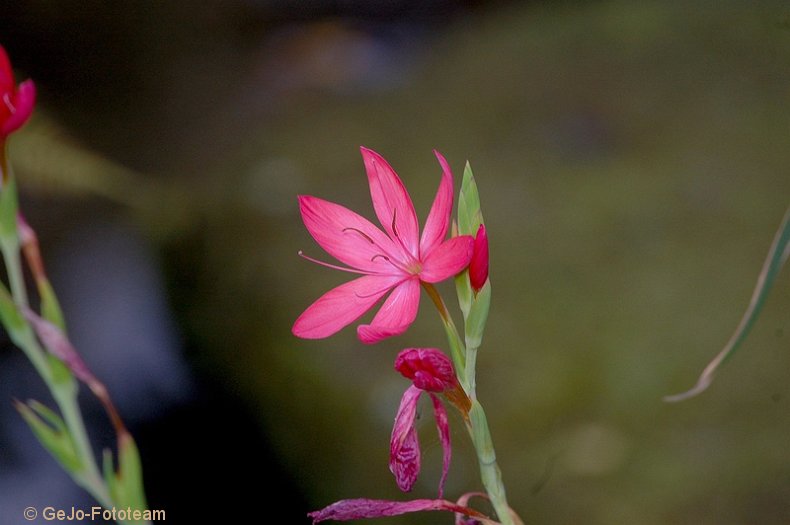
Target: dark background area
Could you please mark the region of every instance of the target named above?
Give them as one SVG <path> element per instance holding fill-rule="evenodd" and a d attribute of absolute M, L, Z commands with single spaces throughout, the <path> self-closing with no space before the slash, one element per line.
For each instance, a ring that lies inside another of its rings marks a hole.
<path fill-rule="evenodd" d="M 299 219 L 295 195 L 314 194 L 373 217 L 358 146 L 365 145 L 383 154 L 401 175 L 423 220 L 440 177 L 431 149 L 443 152 L 459 178 L 467 158 L 475 170 L 491 240 L 494 299 L 478 379 L 512 503 L 528 523 L 765 524 L 790 521 L 788 276 L 782 275 L 749 341 L 703 397 L 669 406 L 660 397 L 687 389 L 735 328 L 789 199 L 790 11 L 784 3 L 476 2 L 276 2 L 241 0 L 227 2 L 0 2 L 0 38 L 22 78 L 32 77 L 40 90 L 36 116 L 9 144 L 28 221 L 36 228 L 76 346 L 112 393 L 140 444 L 150 505 L 167 511 L 168 521 L 254 519 L 304 524 L 304 513 L 342 498 L 434 498 L 441 451 L 429 418 L 421 418 L 425 469 L 412 495 L 400 495 L 387 469 L 389 431 L 405 381 L 391 370 L 396 351 L 407 346 L 444 346 L 440 328 L 426 301 L 409 333 L 371 348 L 357 342 L 352 328 L 324 341 L 298 341 L 289 332 L 296 315 L 343 277 L 297 258 L 297 250 L 322 256 Z M 27 504 L 73 505 L 84 498 L 33 439 L 10 405 L 12 398 L 49 400 L 19 352 L 6 343 L 0 358 L 0 522 L 14 525 Z M 480 488 L 472 448 L 456 417 L 448 498 Z M 104 416 L 86 395 L 85 407 L 99 447 L 113 443 Z M 429 515 L 387 519 L 381 523 L 451 523 L 451 516 Z"/>

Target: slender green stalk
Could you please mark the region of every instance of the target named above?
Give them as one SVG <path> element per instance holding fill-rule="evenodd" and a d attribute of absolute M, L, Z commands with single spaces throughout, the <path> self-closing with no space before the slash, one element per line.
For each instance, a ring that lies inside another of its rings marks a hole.
<path fill-rule="evenodd" d="M 482 481 L 492 505 L 496 512 L 501 525 L 515 525 L 506 497 L 506 493 L 500 469 L 496 460 L 496 454 L 484 410 L 482 406 L 477 399 L 473 399 L 467 427 L 470 433 L 478 458 Z"/>
<path fill-rule="evenodd" d="M 22 349 L 46 383 L 61 411 L 65 422 L 75 444 L 84 471 L 75 474 L 74 479 L 104 506 L 111 506 L 112 504 L 95 459 L 77 401 L 77 389 L 57 384 L 54 380 L 44 351 L 37 342 L 28 324 L 25 330 L 25 335 L 20 339 Z M 4 238 L 0 243 L 14 302 L 22 309 L 28 307 L 28 302 L 18 248 L 14 251 L 7 249 L 14 243 L 6 242 Z"/>
<path fill-rule="evenodd" d="M 471 400 L 472 399 L 476 399 L 476 373 L 477 347 L 472 347 L 467 344 L 466 349 L 466 364 L 464 372 L 464 376 L 467 386 L 468 384 L 467 392 Z"/>
<path fill-rule="evenodd" d="M 75 388 L 74 393 L 65 391 L 65 389 L 56 387 L 52 393 L 61 411 L 63 418 L 75 444 L 79 456 L 85 469 L 75 477 L 75 481 L 91 494 L 104 508 L 111 508 L 113 504 L 106 486 L 97 465 L 94 454 L 89 441 L 81 412 L 79 408 Z"/>
<path fill-rule="evenodd" d="M 21 263 L 18 237 L 12 239 L 5 237 L 0 240 L 0 248 L 6 265 L 10 287 L 15 302 L 21 308 L 29 307 L 28 298 L 21 268 Z M 11 266 L 21 270 L 19 271 L 11 271 Z"/>
<path fill-rule="evenodd" d="M 422 283 L 437 308 L 446 330 L 459 380 L 473 403 L 467 418 L 467 427 L 477 455 L 483 485 L 502 525 L 516 525 L 506 498 L 506 493 L 500 470 L 496 460 L 496 454 L 484 410 L 476 397 L 476 360 L 478 347 L 463 343 L 441 296 L 432 284 Z"/>
<path fill-rule="evenodd" d="M 5 264 L 13 301 L 21 311 L 28 306 L 28 301 L 21 264 L 19 238 L 15 230 L 10 231 L 0 228 L 0 250 Z M 22 329 L 16 334 L 18 340 L 15 340 L 29 359 L 38 373 L 50 387 L 51 385 L 51 370 L 44 351 L 38 344 L 29 325 L 25 321 Z M 11 169 L 7 159 L 5 143 L 0 143 L 0 191 L 6 190 L 12 177 Z M 15 197 L 14 204 L 10 209 L 12 214 L 10 223 L 15 221 L 16 210 Z"/>
<path fill-rule="evenodd" d="M 57 380 L 45 351 L 40 345 L 28 321 L 24 319 L 12 337 L 31 362 L 48 387 L 61 412 L 66 427 L 75 447 L 80 466 L 79 470 L 69 472 L 73 480 L 90 494 L 105 508 L 112 508 L 114 503 L 93 452 L 78 402 L 78 386 L 70 376 L 68 381 Z M 22 266 L 19 235 L 17 227 L 10 231 L 0 232 L 0 247 L 11 290 L 11 296 L 19 311 L 23 312 L 29 308 L 29 303 Z M 2 189 L 8 191 L 12 187 L 13 177 L 7 158 L 4 144 L 0 144 L 0 178 Z M 16 206 L 14 201 L 12 221 L 16 224 Z M 143 523 L 149 522 L 135 522 L 119 520 L 119 524 Z"/>
<path fill-rule="evenodd" d="M 15 342 L 32 363 L 37 372 L 42 378 L 50 389 L 52 389 L 52 373 L 44 351 L 37 342 L 30 326 L 25 326 L 23 330 L 16 335 Z"/>
<path fill-rule="evenodd" d="M 460 371 L 466 369 L 466 354 L 465 347 L 445 303 L 437 289 L 431 283 L 422 282 L 423 287 L 426 291 L 439 312 L 449 343 L 451 351 L 451 355 L 456 370 Z M 459 379 L 467 394 L 469 394 L 469 385 L 467 384 L 464 376 L 460 376 Z"/>

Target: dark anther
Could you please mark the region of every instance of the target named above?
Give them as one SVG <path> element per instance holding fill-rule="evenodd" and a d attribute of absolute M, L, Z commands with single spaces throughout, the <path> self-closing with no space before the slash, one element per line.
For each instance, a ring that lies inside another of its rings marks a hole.
<path fill-rule="evenodd" d="M 396 222 L 397 208 L 393 209 L 393 217 L 392 221 L 391 228 L 395 237 L 399 237 L 396 227 Z"/>
<path fill-rule="evenodd" d="M 364 238 L 372 244 L 376 244 L 375 243 L 372 238 L 360 230 L 356 228 L 351 227 L 347 227 L 342 230 L 344 233 L 349 230 L 353 231 L 364 237 Z"/>

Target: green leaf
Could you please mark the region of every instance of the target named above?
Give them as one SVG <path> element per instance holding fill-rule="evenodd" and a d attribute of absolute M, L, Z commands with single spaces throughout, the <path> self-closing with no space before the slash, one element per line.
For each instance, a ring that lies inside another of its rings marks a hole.
<path fill-rule="evenodd" d="M 455 276 L 455 282 L 458 301 L 463 314 L 464 320 L 466 320 L 469 314 L 473 298 L 473 293 L 469 277 L 468 270 L 465 270 Z"/>
<path fill-rule="evenodd" d="M 22 315 L 5 285 L 0 282 L 0 321 L 6 329 L 14 343 L 21 346 L 21 342 L 22 333 L 28 330 L 28 324 Z"/>
<path fill-rule="evenodd" d="M 39 441 L 62 466 L 68 472 L 76 474 L 83 468 L 72 438 L 60 416 L 42 404 L 35 401 L 30 401 L 26 404 L 16 401 L 16 407 Z"/>
<path fill-rule="evenodd" d="M 489 312 L 491 297 L 491 286 L 490 281 L 487 281 L 484 286 L 474 297 L 465 324 L 465 335 L 467 348 L 479 348 L 482 343 L 483 335 Z"/>
<path fill-rule="evenodd" d="M 14 177 L 10 177 L 5 186 L 0 191 L 0 239 L 17 239 L 17 222 L 18 200 L 16 185 Z"/>
<path fill-rule="evenodd" d="M 142 468 L 138 450 L 134 441 L 130 434 L 124 432 L 119 436 L 118 471 L 113 473 L 112 454 L 106 450 L 104 454 L 104 475 L 114 504 L 120 507 L 143 511 L 148 509 L 145 496 L 143 483 Z M 128 521 L 128 523 L 146 523 L 142 521 Z"/>
<path fill-rule="evenodd" d="M 467 161 L 459 195 L 457 234 L 475 236 L 483 220 L 478 190 L 470 164 Z M 457 296 L 464 316 L 466 333 L 471 329 L 468 323 L 472 310 L 479 294 L 474 294 L 469 280 L 468 270 L 464 270 L 461 274 L 457 275 L 455 280 Z M 472 335 L 472 339 L 481 339 L 484 325 L 487 318 L 488 304 L 477 306 L 474 323 L 478 325 L 471 328 L 478 331 Z M 490 302 L 490 296 L 483 300 Z M 486 315 L 481 315 L 484 309 Z"/>
<path fill-rule="evenodd" d="M 143 487 L 143 482 L 142 467 L 138 450 L 134 441 L 130 434 L 125 434 L 121 440 L 120 457 L 120 472 L 124 489 L 126 496 L 126 504 L 133 508 L 142 510 L 147 508 L 147 504 Z"/>
<path fill-rule="evenodd" d="M 475 235 L 479 226 L 483 221 L 480 205 L 480 201 L 477 187 L 470 164 L 467 162 L 465 168 L 459 195 L 458 212 L 458 231 L 460 235 Z"/>
<path fill-rule="evenodd" d="M 111 498 L 115 501 L 114 488 L 114 484 L 116 483 L 116 479 L 113 462 L 113 455 L 111 449 L 105 448 L 102 454 L 102 470 L 105 481 L 110 493 Z"/>
<path fill-rule="evenodd" d="M 479 461 L 481 465 L 490 465 L 496 463 L 496 455 L 490 433 L 485 413 L 483 408 L 477 400 L 473 400 L 469 415 L 471 427 L 471 431 Z"/>
<path fill-rule="evenodd" d="M 717 356 L 706 366 L 694 387 L 689 391 L 679 394 L 665 397 L 664 401 L 673 402 L 684 400 L 697 395 L 706 390 L 712 382 L 717 371 L 739 348 L 749 333 L 754 323 L 758 317 L 769 293 L 775 282 L 777 276 L 790 255 L 790 207 L 786 213 L 771 246 L 759 276 L 749 304 L 740 322 L 731 338 Z"/>

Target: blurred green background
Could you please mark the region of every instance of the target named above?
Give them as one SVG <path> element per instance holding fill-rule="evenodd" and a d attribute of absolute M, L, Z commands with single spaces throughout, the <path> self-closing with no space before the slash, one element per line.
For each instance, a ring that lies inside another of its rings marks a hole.
<path fill-rule="evenodd" d="M 479 396 L 486 407 L 511 503 L 528 523 L 761 524 L 790 523 L 790 271 L 782 274 L 751 337 L 704 395 L 681 404 L 667 405 L 660 398 L 687 389 L 732 333 L 748 301 L 771 240 L 790 200 L 790 8 L 784 2 L 380 2 L 224 2 L 172 3 L 29 2 L 6 6 L 0 37 L 22 72 L 39 82 L 41 115 L 10 145 L 33 225 L 55 244 L 77 215 L 84 220 L 123 220 L 135 225 L 156 249 L 192 372 L 238 398 L 309 510 L 349 497 L 434 498 L 442 454 L 427 406 L 420 421 L 425 467 L 412 496 L 399 493 L 387 468 L 390 425 L 407 382 L 391 369 L 397 350 L 409 346 L 446 346 L 437 317 L 424 297 L 419 319 L 405 335 L 368 348 L 357 341 L 352 328 L 323 341 L 299 341 L 290 334 L 291 323 L 309 303 L 347 277 L 301 260 L 297 250 L 326 259 L 300 222 L 295 195 L 314 194 L 373 217 L 359 146 L 371 147 L 388 159 L 409 188 L 421 219 L 426 215 L 441 173 L 430 150 L 441 150 L 459 177 L 467 159 L 476 173 L 491 243 L 492 311 L 479 362 Z M 480 488 L 473 451 L 458 417 L 453 415 L 454 456 L 447 488 L 449 499 Z M 380 523 L 451 523 L 451 516 L 431 515 L 384 519 Z M 299 516 L 306 509 L 278 509 L 260 487 L 261 503 L 276 515 Z M 204 471 L 203 489 L 239 482 Z M 222 457 L 225 451 L 205 441 L 202 453 Z"/>

